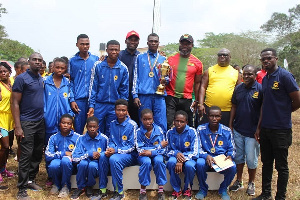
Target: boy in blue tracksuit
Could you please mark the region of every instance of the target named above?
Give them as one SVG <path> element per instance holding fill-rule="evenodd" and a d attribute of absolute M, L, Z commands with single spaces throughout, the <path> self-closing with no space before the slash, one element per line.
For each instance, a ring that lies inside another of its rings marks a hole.
<path fill-rule="evenodd" d="M 93 191 L 92 187 L 95 185 L 95 178 L 99 176 L 99 186 L 100 190 L 98 192 L 95 196 L 101 197 L 106 195 L 107 178 L 108 168 L 109 170 L 108 162 L 108 158 L 104 154 L 108 144 L 108 138 L 103 134 L 98 132 L 99 126 L 99 120 L 94 116 L 88 118 L 86 127 L 88 132 L 78 138 L 72 157 L 74 162 L 78 163 L 77 168 L 78 171 L 76 176 L 77 186 L 78 188 L 74 192 L 71 197 L 71 199 L 76 199 L 84 192 L 84 188 L 86 188 L 86 196 L 89 197 L 93 196 Z"/>
<path fill-rule="evenodd" d="M 67 64 L 65 60 L 61 58 L 57 58 L 54 60 L 53 73 L 49 76 L 48 76 L 44 82 L 44 113 L 46 133 L 45 138 L 45 147 L 48 143 L 48 141 L 51 136 L 59 131 L 59 121 L 62 115 L 68 113 L 73 116 L 74 115 L 71 109 L 69 98 L 70 96 L 70 85 L 68 80 L 63 75 L 67 68 Z"/>
<path fill-rule="evenodd" d="M 198 126 L 197 130 L 199 138 L 200 147 L 200 151 L 196 166 L 198 179 L 200 188 L 198 193 L 196 195 L 196 199 L 204 199 L 207 194 L 208 189 L 208 185 L 206 184 L 207 174 L 208 169 L 212 168 L 212 164 L 215 162 L 213 157 L 223 154 L 227 157 L 225 158 L 228 159 L 233 160 L 235 155 L 234 143 L 232 135 L 231 129 L 219 123 L 222 117 L 220 108 L 216 106 L 211 106 L 208 112 L 208 117 L 209 123 Z M 227 188 L 232 181 L 235 175 L 236 171 L 236 167 L 235 162 L 233 166 L 219 173 L 224 174 L 224 180 L 221 184 L 219 189 L 219 193 L 223 200 L 229 200 L 230 198 L 227 192 Z"/>
<path fill-rule="evenodd" d="M 158 66 L 163 63 L 166 58 L 158 53 L 159 37 L 157 34 L 153 33 L 148 36 L 148 51 L 142 54 L 139 54 L 137 57 L 134 70 L 134 74 L 132 94 L 134 100 L 134 104 L 139 108 L 139 117 L 141 120 L 141 111 L 146 108 L 152 109 L 154 116 L 154 122 L 159 126 L 166 132 L 167 130 L 166 107 L 165 98 L 166 94 L 165 90 L 163 95 L 156 94 L 157 87 L 160 83 L 159 71 Z"/>
<path fill-rule="evenodd" d="M 187 125 L 188 121 L 188 116 L 186 112 L 180 110 L 175 113 L 174 122 L 175 127 L 171 129 L 167 132 L 168 152 L 167 154 L 169 158 L 167 164 L 167 168 L 170 174 L 170 182 L 174 190 L 172 194 L 175 200 L 182 194 L 181 189 L 181 181 L 179 175 L 183 171 L 185 175 L 184 182 L 183 195 L 185 199 L 190 199 L 192 194 L 191 195 L 191 190 L 196 169 L 195 167 L 198 156 L 198 152 L 199 148 L 198 139 L 197 133 L 195 129 Z"/>
<path fill-rule="evenodd" d="M 115 191 L 114 196 L 109 200 L 121 200 L 124 196 L 123 185 L 122 181 L 123 177 L 123 169 L 128 166 L 135 165 L 137 160 L 137 153 L 135 150 L 135 140 L 136 136 L 137 124 L 127 116 L 128 110 L 128 103 L 125 99 L 120 99 L 115 102 L 115 111 L 117 119 L 112 121 L 110 125 L 110 135 L 109 144 L 105 154 L 109 159 L 111 173 L 112 177 L 112 181 Z"/>
<path fill-rule="evenodd" d="M 72 159 L 71 157 L 77 140 L 80 135 L 71 130 L 73 123 L 73 117 L 68 114 L 64 114 L 60 119 L 59 128 L 60 126 L 60 131 L 50 137 L 47 147 L 45 151 L 45 159 L 49 164 L 48 170 L 49 176 L 53 180 L 54 184 L 51 190 L 50 189 L 50 194 L 53 195 L 59 193 L 58 197 L 62 198 L 67 197 L 71 188 L 70 178 L 72 174 L 73 168 Z"/>
<path fill-rule="evenodd" d="M 142 123 L 141 127 L 137 131 L 137 136 L 136 147 L 139 154 L 138 161 L 140 166 L 139 177 L 139 181 L 141 185 L 140 195 L 139 200 L 147 200 L 146 190 L 146 186 L 150 185 L 151 181 L 150 178 L 150 174 L 153 164 L 153 169 L 156 176 L 156 182 L 158 185 L 158 200 L 164 200 L 164 195 L 163 186 L 167 183 L 166 172 L 166 166 L 164 162 L 163 154 L 165 153 L 165 147 L 167 146 L 167 142 L 165 140 L 163 130 L 153 122 L 153 112 L 149 109 L 144 109 L 141 113 L 141 119 Z"/>
<path fill-rule="evenodd" d="M 88 116 L 92 116 L 95 115 L 99 120 L 100 131 L 106 134 L 109 138 L 109 130 L 110 122 L 115 119 L 115 107 L 114 105 L 115 101 L 121 98 L 127 100 L 129 93 L 129 75 L 127 67 L 118 59 L 118 55 L 120 50 L 120 46 L 119 42 L 115 40 L 112 40 L 107 43 L 107 48 L 106 50 L 108 54 L 104 61 L 95 63 L 92 74 L 91 82 L 92 82 L 90 90 L 90 100 L 89 107 Z"/>
<path fill-rule="evenodd" d="M 74 128 L 77 133 L 82 134 L 86 123 L 87 113 L 89 108 L 88 103 L 90 83 L 92 68 L 95 62 L 99 60 L 99 56 L 93 55 L 88 51 L 90 46 L 90 42 L 89 37 L 85 34 L 80 34 L 77 38 L 76 46 L 78 47 L 79 51 L 70 59 L 69 64 L 70 83 L 71 89 L 73 96 L 70 96 L 70 100 L 72 109 L 76 115 L 75 116 Z"/>

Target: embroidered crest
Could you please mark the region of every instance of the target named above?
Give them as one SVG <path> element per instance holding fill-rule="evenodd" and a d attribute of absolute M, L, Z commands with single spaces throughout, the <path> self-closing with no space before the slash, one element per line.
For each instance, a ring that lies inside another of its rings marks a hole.
<path fill-rule="evenodd" d="M 279 82 L 278 81 L 274 81 L 272 89 L 277 90 L 279 89 Z"/>
<path fill-rule="evenodd" d="M 189 147 L 190 146 L 190 142 L 186 142 L 184 143 L 185 147 Z"/>
<path fill-rule="evenodd" d="M 63 95 L 65 98 L 69 96 L 68 95 L 65 91 L 63 94 Z"/>
<path fill-rule="evenodd" d="M 223 141 L 218 141 L 218 145 L 221 146 L 223 145 Z"/>
<path fill-rule="evenodd" d="M 69 147 L 70 150 L 73 150 L 74 149 L 74 145 L 72 144 L 70 144 Z"/>
<path fill-rule="evenodd" d="M 123 141 L 127 140 L 127 136 L 125 135 L 123 135 L 122 138 L 122 140 L 125 140 Z"/>
<path fill-rule="evenodd" d="M 118 76 L 116 74 L 114 77 L 115 82 L 118 78 Z"/>
<path fill-rule="evenodd" d="M 101 147 L 97 148 L 97 152 L 99 152 L 99 153 L 103 150 L 100 148 Z"/>
<path fill-rule="evenodd" d="M 254 91 L 252 98 L 258 98 L 259 92 L 257 90 L 255 93 Z"/>
<path fill-rule="evenodd" d="M 152 144 L 154 145 L 158 145 L 158 141 L 157 141 Z"/>

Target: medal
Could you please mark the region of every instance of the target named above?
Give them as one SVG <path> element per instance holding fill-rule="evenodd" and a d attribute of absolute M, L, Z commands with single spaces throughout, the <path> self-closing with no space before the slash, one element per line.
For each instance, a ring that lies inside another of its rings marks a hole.
<path fill-rule="evenodd" d="M 212 140 L 211 135 L 210 133 L 209 137 L 211 142 L 212 148 L 211 147 L 210 151 L 213 155 L 216 151 L 215 146 L 218 136 L 219 135 L 216 135 L 214 143 Z"/>
<path fill-rule="evenodd" d="M 149 77 L 152 77 L 150 78 L 154 77 L 154 72 L 150 71 L 149 73 Z"/>
<path fill-rule="evenodd" d="M 215 148 L 213 147 L 210 149 L 211 153 L 215 153 Z"/>
<path fill-rule="evenodd" d="M 149 52 L 147 53 L 148 57 L 148 61 L 150 68 L 149 77 L 152 77 L 150 78 L 154 77 L 154 74 L 153 69 L 155 66 L 158 60 L 159 54 L 160 53 L 158 53 L 156 58 L 152 66 L 151 63 Z"/>

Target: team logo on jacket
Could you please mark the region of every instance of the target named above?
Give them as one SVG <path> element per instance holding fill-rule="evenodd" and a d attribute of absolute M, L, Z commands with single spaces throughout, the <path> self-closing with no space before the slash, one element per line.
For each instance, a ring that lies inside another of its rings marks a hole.
<path fill-rule="evenodd" d="M 70 144 L 69 147 L 70 150 L 73 150 L 74 149 L 74 145 L 72 144 Z"/>
<path fill-rule="evenodd" d="M 189 147 L 190 146 L 190 142 L 186 142 L 184 143 L 185 147 Z"/>
<path fill-rule="evenodd" d="M 218 145 L 221 146 L 223 145 L 223 141 L 218 141 Z"/>
<path fill-rule="evenodd" d="M 272 89 L 277 90 L 279 89 L 279 82 L 278 81 L 274 81 Z"/>
<path fill-rule="evenodd" d="M 69 95 L 65 92 L 64 91 L 63 95 L 66 99 L 68 96 Z"/>
<path fill-rule="evenodd" d="M 99 153 L 103 150 L 100 148 L 101 147 L 97 148 L 97 152 L 99 152 Z"/>
<path fill-rule="evenodd" d="M 257 90 L 255 93 L 254 91 L 252 98 L 258 98 L 259 92 Z"/>
<path fill-rule="evenodd" d="M 125 135 L 123 135 L 122 138 L 122 140 L 125 140 L 123 141 L 127 140 L 127 136 Z"/>
<path fill-rule="evenodd" d="M 152 144 L 154 145 L 158 145 L 158 141 L 157 141 Z"/>
<path fill-rule="evenodd" d="M 116 74 L 114 77 L 115 82 L 118 78 L 118 76 Z"/>

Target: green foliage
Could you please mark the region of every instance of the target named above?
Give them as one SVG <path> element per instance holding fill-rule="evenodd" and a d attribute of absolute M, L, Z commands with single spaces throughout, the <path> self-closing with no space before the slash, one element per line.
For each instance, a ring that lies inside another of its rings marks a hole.
<path fill-rule="evenodd" d="M 165 52 L 167 57 L 168 57 L 174 54 L 179 51 L 178 48 L 179 48 L 179 44 L 177 43 L 168 43 L 165 47 L 161 48 L 163 49 L 161 50 Z"/>
<path fill-rule="evenodd" d="M 33 49 L 26 45 L 17 41 L 8 39 L 3 39 L 0 44 L 0 59 L 5 60 L 16 61 L 21 57 L 29 57 L 34 51 Z"/>
<path fill-rule="evenodd" d="M 2 39 L 3 38 L 7 36 L 5 29 L 5 27 L 0 24 L 0 42 Z M 7 13 L 6 9 L 4 8 L 2 8 L 2 4 L 0 2 L 0 19 L 2 15 L 3 14 Z"/>

